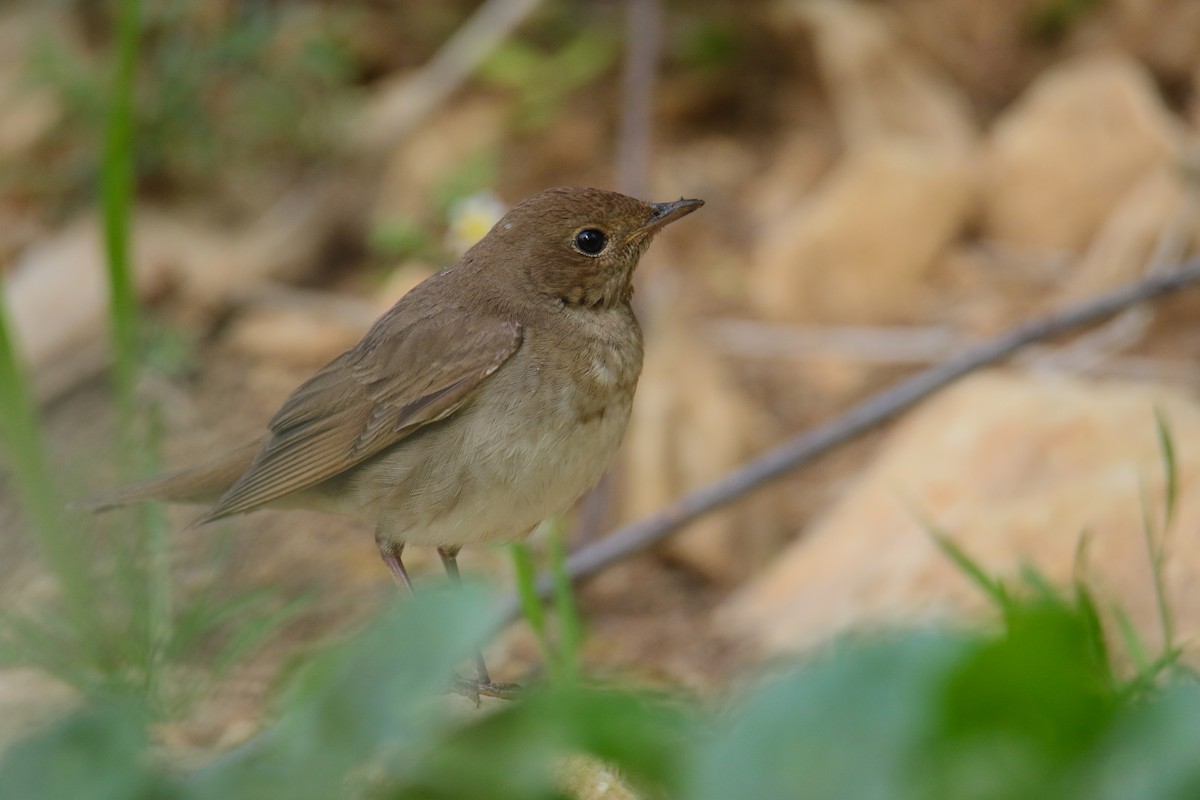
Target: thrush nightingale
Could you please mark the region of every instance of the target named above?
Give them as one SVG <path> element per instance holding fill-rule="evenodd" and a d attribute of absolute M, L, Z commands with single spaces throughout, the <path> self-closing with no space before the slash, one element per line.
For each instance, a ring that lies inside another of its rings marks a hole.
<path fill-rule="evenodd" d="M 412 590 L 401 556 L 405 544 L 436 546 L 450 575 L 457 577 L 456 554 L 465 543 L 514 541 L 528 534 L 538 523 L 570 506 L 610 466 L 625 431 L 643 359 L 643 336 L 630 304 L 633 272 L 654 236 L 666 225 L 698 209 L 704 202 L 693 198 L 655 204 L 594 188 L 569 187 L 546 190 L 519 203 L 453 266 L 420 283 L 377 320 L 361 340 L 298 387 L 275 414 L 261 438 L 211 462 L 112 490 L 80 504 L 97 510 L 146 501 L 211 504 L 200 524 L 264 507 L 316 509 L 372 521 L 379 550 L 398 582 Z M 479 684 L 491 686 L 481 659 L 477 665 Z"/>

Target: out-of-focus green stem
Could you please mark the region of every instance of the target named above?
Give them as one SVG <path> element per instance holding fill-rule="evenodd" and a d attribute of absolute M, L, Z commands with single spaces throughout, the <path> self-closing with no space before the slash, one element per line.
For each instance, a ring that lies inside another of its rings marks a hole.
<path fill-rule="evenodd" d="M 84 547 L 67 528 L 61 503 L 54 488 L 46 461 L 38 415 L 17 355 L 17 348 L 8 327 L 3 281 L 0 281 L 0 442 L 4 444 L 5 464 L 11 472 L 25 514 L 45 564 L 57 577 L 71 619 L 81 636 L 87 636 L 90 628 L 91 594 Z"/>
<path fill-rule="evenodd" d="M 582 625 L 575 601 L 571 580 L 567 568 L 566 538 L 564 522 L 560 516 L 551 522 L 549 534 L 549 555 L 553 589 L 553 602 L 558 622 L 559 642 L 558 649 L 559 659 L 559 678 L 565 682 L 573 682 L 579 678 L 579 651 L 582 645 L 583 634 Z"/>
<path fill-rule="evenodd" d="M 514 566 L 516 587 L 523 614 L 542 647 L 544 655 L 552 662 L 553 654 L 548 638 L 544 611 L 536 590 L 536 571 L 529 545 L 519 542 L 510 546 Z"/>
<path fill-rule="evenodd" d="M 134 389 L 136 381 L 139 338 L 139 314 L 130 248 L 133 200 L 135 184 L 133 105 L 141 21 L 141 0 L 121 0 L 118 7 L 117 36 L 101 177 L 101 191 L 110 294 L 109 308 L 114 361 L 113 374 L 118 417 L 118 448 L 122 469 L 128 476 L 151 466 L 150 426 L 135 426 Z M 129 591 L 133 616 L 132 623 L 146 649 L 146 691 L 154 694 L 159 673 L 155 666 L 162 660 L 172 635 L 173 604 L 165 521 L 160 511 L 147 507 L 140 514 L 137 548 L 124 554 L 127 569 L 140 564 L 143 580 L 130 579 Z"/>
<path fill-rule="evenodd" d="M 120 0 L 118 14 L 117 44 L 106 131 L 101 179 L 104 236 L 109 275 L 110 299 L 109 309 L 113 343 L 115 388 L 121 421 L 121 433 L 124 446 L 130 444 L 132 416 L 132 394 L 135 381 L 138 326 L 137 304 L 130 255 L 131 208 L 134 184 L 133 127 L 133 101 L 140 23 L 141 0 Z"/>

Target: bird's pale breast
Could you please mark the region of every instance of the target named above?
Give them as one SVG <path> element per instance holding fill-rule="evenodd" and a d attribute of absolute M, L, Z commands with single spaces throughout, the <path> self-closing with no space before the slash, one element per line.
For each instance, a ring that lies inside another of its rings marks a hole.
<path fill-rule="evenodd" d="M 526 534 L 541 521 L 566 509 L 577 497 L 594 485 L 612 462 L 625 431 L 642 362 L 641 336 L 627 308 L 585 312 L 557 327 L 531 332 L 520 350 L 484 384 L 469 405 L 447 419 L 431 425 L 315 492 L 338 504 L 333 510 L 375 520 L 383 538 L 415 544 L 444 545 L 516 539 Z M 549 347 L 551 337 L 572 339 L 574 348 Z"/>

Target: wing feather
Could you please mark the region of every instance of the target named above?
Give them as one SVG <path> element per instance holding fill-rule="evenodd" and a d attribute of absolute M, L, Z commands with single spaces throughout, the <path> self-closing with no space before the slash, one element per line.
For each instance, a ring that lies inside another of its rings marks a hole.
<path fill-rule="evenodd" d="M 524 334 L 519 323 L 452 310 L 443 313 L 418 315 L 415 322 L 402 326 L 403 314 L 389 313 L 356 345 L 298 388 L 286 401 L 269 424 L 270 435 L 250 468 L 198 523 L 252 510 L 290 493 L 316 485 L 351 468 L 405 438 L 420 427 L 453 414 L 520 347 Z"/>

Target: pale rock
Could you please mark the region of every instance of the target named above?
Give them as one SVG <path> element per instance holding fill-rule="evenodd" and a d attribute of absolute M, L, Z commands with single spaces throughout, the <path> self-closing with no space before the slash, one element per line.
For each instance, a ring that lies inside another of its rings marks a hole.
<path fill-rule="evenodd" d="M 843 0 L 799 0 L 780 6 L 777 16 L 785 25 L 801 25 L 811 34 L 825 92 L 831 97 L 845 155 L 817 184 L 812 182 L 827 157 L 817 136 L 794 137 L 779 153 L 779 165 L 799 164 L 800 170 L 773 166 L 751 198 L 762 232 L 752 261 L 757 274 L 751 284 L 752 298 L 766 315 L 781 321 L 876 323 L 917 319 L 930 289 L 922 284 L 937 257 L 960 233 L 976 204 L 975 150 L 977 137 L 964 95 L 897 35 L 897 16 L 879 5 Z"/>
<path fill-rule="evenodd" d="M 923 317 L 923 306 L 934 290 L 925 280 L 939 255 L 960 235 L 976 203 L 976 180 L 970 159 L 937 148 L 893 140 L 852 151 L 825 179 L 807 201 L 795 207 L 764 232 L 752 259 L 754 300 L 765 315 L 779 321 L 862 323 L 907 322 Z"/>
<path fill-rule="evenodd" d="M 94 217 L 88 216 L 75 221 L 54 237 L 31 247 L 22 254 L 11 273 L 5 277 L 5 299 L 7 303 L 7 317 L 21 360 L 32 377 L 35 394 L 43 400 L 52 397 L 68 388 L 81 378 L 94 374 L 108 362 L 108 295 L 107 270 L 99 227 Z M 159 269 L 149 268 L 135 270 L 135 288 L 140 296 L 149 296 L 159 291 L 169 282 L 169 276 Z"/>
<path fill-rule="evenodd" d="M 354 320 L 339 314 L 324 312 L 318 307 L 307 305 L 303 307 L 288 307 L 269 306 L 252 308 L 238 315 L 225 334 L 225 339 L 235 352 L 256 360 L 271 361 L 296 367 L 317 368 L 328 362 L 358 341 L 367 330 L 367 323 L 363 320 Z"/>
<path fill-rule="evenodd" d="M 687 492 L 718 478 L 767 445 L 761 433 L 770 427 L 723 367 L 679 315 L 669 312 L 648 331 L 645 363 L 625 441 L 621 478 L 623 517 L 629 521 L 655 513 Z M 756 569 L 778 550 L 783 538 L 782 514 L 775 499 L 767 495 L 751 498 L 726 511 L 704 517 L 664 544 L 660 552 L 715 582 L 732 583 Z"/>
<path fill-rule="evenodd" d="M 294 277 L 306 271 L 350 204 L 343 200 L 340 184 L 331 183 L 285 199 L 256 221 L 233 230 L 175 212 L 151 208 L 135 208 L 130 250 L 136 294 L 143 301 L 150 301 L 170 288 L 181 298 L 180 317 L 203 325 L 240 295 L 273 280 Z M 108 268 L 98 220 L 94 212 L 82 215 L 51 237 L 29 247 L 19 257 L 12 272 L 4 277 L 9 320 L 22 360 L 32 375 L 36 394 L 42 400 L 51 399 L 100 370 L 108 363 Z"/>
<path fill-rule="evenodd" d="M 796 208 L 814 190 L 837 162 L 839 153 L 831 137 L 802 127 L 785 133 L 782 142 L 771 155 L 769 169 L 750 185 L 751 189 L 740 202 L 746 216 L 756 222 L 759 229 L 770 230 L 794 213 Z M 740 286 L 746 283 L 739 276 L 737 282 Z"/>
<path fill-rule="evenodd" d="M 1146 69 L 1122 55 L 1081 56 L 1045 72 L 996 123 L 985 152 L 983 235 L 1010 245 L 1036 250 L 1081 252 L 1123 196 L 1148 174 L 1166 165 L 1175 155 L 1181 138 L 1178 125 L 1165 108 Z"/>
<path fill-rule="evenodd" d="M 173 210 L 140 209 L 135 219 L 135 254 L 140 268 L 152 268 L 157 264 L 167 265 L 179 283 L 178 292 L 202 314 L 222 308 L 239 295 L 271 282 L 294 280 L 311 273 L 323 248 L 343 227 L 355 225 L 362 212 L 361 198 L 352 180 L 336 177 L 309 184 L 280 198 L 261 215 L 235 227 L 223 226 Z"/>
<path fill-rule="evenodd" d="M 1171 267 L 1195 250 L 1200 236 L 1200 182 L 1196 175 L 1171 164 L 1153 171 L 1132 187 L 1113 209 L 1076 268 L 1072 271 L 1065 289 L 1067 298 L 1082 299 L 1138 279 L 1154 268 Z"/>
<path fill-rule="evenodd" d="M 885 442 L 871 466 L 830 511 L 720 611 L 721 626 L 767 653 L 798 650 L 846 629 L 979 615 L 986 606 L 979 589 L 938 550 L 918 515 L 949 536 L 990 573 L 1017 587 L 1021 566 L 1030 563 L 1057 585 L 1067 585 L 1076 569 L 1081 536 L 1087 537 L 1083 567 L 1107 610 L 1119 603 L 1153 647 L 1157 634 L 1156 614 L 1142 525 L 1144 496 L 1152 519 L 1162 519 L 1165 476 L 1155 428 L 1155 410 L 1162 412 L 1174 434 L 1180 492 L 1175 524 L 1167 546 L 1166 574 L 1180 642 L 1200 634 L 1200 499 L 1200 410 L 1194 397 L 1166 387 L 985 372 L 944 391 L 902 421 Z"/>
<path fill-rule="evenodd" d="M 910 139 L 948 151 L 972 149 L 976 134 L 970 119 L 966 98 L 956 86 L 935 71 L 910 45 L 897 35 L 896 17 L 887 7 L 850 0 L 798 0 L 782 7 L 781 13 L 792 15 L 811 30 L 824 85 L 832 98 L 843 137 L 850 148 L 867 146 L 900 138 Z"/>

